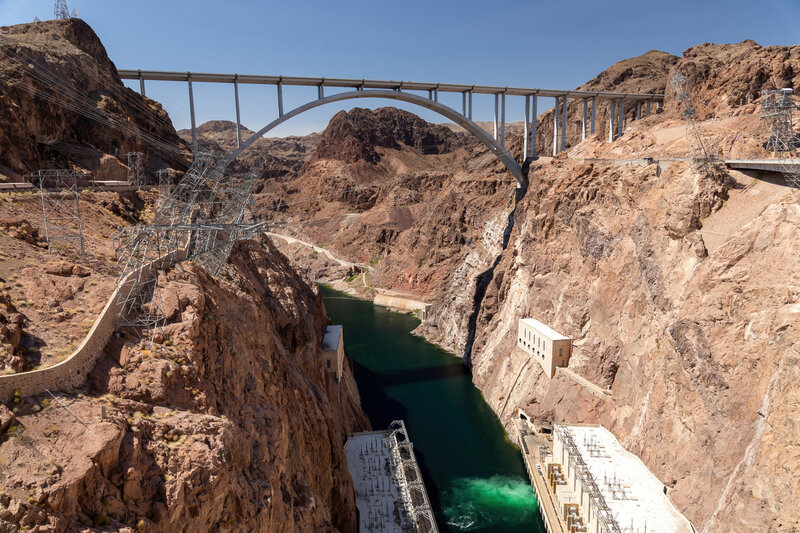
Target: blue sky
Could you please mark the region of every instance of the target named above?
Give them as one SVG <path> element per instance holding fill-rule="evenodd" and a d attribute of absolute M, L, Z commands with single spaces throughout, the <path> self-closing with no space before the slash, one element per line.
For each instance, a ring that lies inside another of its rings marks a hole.
<path fill-rule="evenodd" d="M 118 68 L 365 78 L 573 89 L 617 61 L 656 49 L 679 55 L 688 47 L 705 42 L 737 42 L 750 38 L 764 45 L 792 45 L 800 42 L 800 0 L 722 1 L 595 1 L 549 2 L 486 0 L 334 1 L 274 1 L 142 0 L 127 2 L 112 0 L 66 0 L 95 29 Z M 211 119 L 235 119 L 232 85 L 194 84 L 198 124 Z M 241 86 L 242 122 L 255 131 L 276 118 L 275 87 Z M 323 129 L 334 112 L 355 106 L 380 107 L 388 101 L 361 100 L 356 103 L 323 107 L 294 118 L 271 135 L 303 134 Z M 185 85 L 149 82 L 146 93 L 164 104 L 178 129 L 189 126 L 188 97 Z M 0 26 L 53 17 L 53 0 L 0 0 Z M 285 89 L 286 109 L 305 102 L 314 95 L 314 89 Z M 492 96 L 475 97 L 475 120 L 492 120 Z M 522 99 L 509 99 L 507 120 L 522 120 Z M 409 109 L 429 120 L 441 121 L 436 115 L 410 105 Z M 452 95 L 441 99 L 460 107 L 459 95 Z"/>

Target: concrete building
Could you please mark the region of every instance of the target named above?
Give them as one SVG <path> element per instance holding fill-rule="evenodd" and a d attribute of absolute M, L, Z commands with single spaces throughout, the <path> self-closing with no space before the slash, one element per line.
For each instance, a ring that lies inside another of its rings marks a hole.
<path fill-rule="evenodd" d="M 524 318 L 519 320 L 517 346 L 525 351 L 539 363 L 548 377 L 552 379 L 556 371 L 556 367 L 567 367 L 572 351 L 572 339 L 557 332 L 548 326 L 532 318 Z"/>
<path fill-rule="evenodd" d="M 343 372 L 344 353 L 343 330 L 342 325 L 330 325 L 326 327 L 322 343 L 322 349 L 325 360 L 326 370 L 335 376 L 337 380 L 340 380 Z"/>
<path fill-rule="evenodd" d="M 600 425 L 571 425 L 553 424 L 552 436 L 532 433 L 523 421 L 518 420 L 517 424 L 526 464 L 535 489 L 548 533 L 576 532 L 599 533 L 693 533 L 694 529 L 689 520 L 678 511 L 667 495 L 665 486 L 655 477 L 637 456 L 625 450 L 613 434 Z"/>
<path fill-rule="evenodd" d="M 358 510 L 359 533 L 439 533 L 429 499 L 404 422 L 397 420 L 392 422 L 387 430 L 349 434 L 345 447 L 348 466 L 354 484 L 356 505 Z"/>

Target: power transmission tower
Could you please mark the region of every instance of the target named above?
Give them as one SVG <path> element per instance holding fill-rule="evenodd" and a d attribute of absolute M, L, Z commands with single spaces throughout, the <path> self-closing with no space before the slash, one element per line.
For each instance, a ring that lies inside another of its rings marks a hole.
<path fill-rule="evenodd" d="M 70 17 L 69 11 L 65 0 L 55 0 L 55 4 L 54 9 L 55 19 L 59 20 L 62 19 L 69 19 Z"/>
<path fill-rule="evenodd" d="M 211 154 L 199 153 L 181 180 L 159 204 L 153 224 L 122 228 L 113 235 L 113 245 L 118 254 L 119 277 L 118 284 L 121 300 L 117 317 L 117 326 L 130 326 L 141 336 L 148 332 L 151 341 L 154 332 L 166 324 L 157 287 L 159 269 L 166 269 L 178 260 L 166 255 L 188 246 L 188 258 L 204 266 L 211 275 L 217 275 L 226 261 L 236 241 L 252 238 L 265 230 L 265 223 L 244 223 L 245 211 L 249 205 L 256 173 L 241 179 L 223 178 L 223 172 L 229 160 L 227 156 L 217 158 Z M 159 184 L 166 180 L 167 172 L 159 172 Z"/>
<path fill-rule="evenodd" d="M 129 152 L 127 157 L 128 161 L 128 181 L 130 185 L 139 187 L 145 185 L 144 181 L 143 158 L 143 154 L 140 152 Z"/>
<path fill-rule="evenodd" d="M 684 76 L 676 71 L 669 82 L 676 94 L 676 99 L 683 110 L 681 115 L 686 122 L 687 153 L 695 169 L 699 170 L 719 162 L 719 158 L 715 155 L 716 149 L 706 135 L 696 120 L 696 111 L 692 103 L 690 94 L 686 87 L 686 80 Z"/>
<path fill-rule="evenodd" d="M 792 98 L 794 89 L 788 88 L 777 90 L 763 90 L 761 97 L 761 117 L 769 126 L 769 135 L 766 146 L 767 150 L 782 154 L 780 170 L 789 185 L 796 189 L 800 189 L 800 161 L 794 132 L 792 115 L 794 104 Z"/>
<path fill-rule="evenodd" d="M 795 151 L 795 138 L 793 129 L 792 112 L 794 105 L 792 99 L 793 91 L 790 87 L 778 90 L 763 90 L 761 98 L 761 116 L 769 125 L 770 130 L 766 148 L 773 152 Z"/>
<path fill-rule="evenodd" d="M 44 169 L 25 176 L 24 180 L 34 184 L 40 191 L 43 213 L 45 235 L 48 245 L 48 251 L 52 253 L 55 241 L 79 241 L 80 255 L 85 257 L 85 250 L 78 187 L 88 181 L 89 175 L 70 170 L 58 169 Z"/>

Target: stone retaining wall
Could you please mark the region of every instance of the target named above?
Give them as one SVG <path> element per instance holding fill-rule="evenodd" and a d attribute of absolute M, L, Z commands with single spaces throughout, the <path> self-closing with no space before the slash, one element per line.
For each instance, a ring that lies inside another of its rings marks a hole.
<path fill-rule="evenodd" d="M 82 384 L 95 364 L 116 328 L 116 317 L 120 308 L 120 293 L 125 294 L 130 287 L 132 272 L 114 291 L 93 325 L 79 346 L 67 359 L 52 366 L 27 372 L 0 376 L 0 403 L 9 400 L 17 389 L 22 396 L 43 393 L 45 389 L 58 390 L 77 386 Z M 144 276 L 149 276 L 152 271 L 184 260 L 187 255 L 185 249 L 178 249 L 142 267 Z"/>

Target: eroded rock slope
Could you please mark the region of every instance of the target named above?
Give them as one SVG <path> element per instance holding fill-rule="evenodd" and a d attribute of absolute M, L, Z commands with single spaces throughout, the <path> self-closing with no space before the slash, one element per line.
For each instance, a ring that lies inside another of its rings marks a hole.
<path fill-rule="evenodd" d="M 53 399 L 47 395 L 26 398 L 16 404 L 0 440 L 0 530 L 74 531 L 79 530 L 162 531 L 354 531 L 356 518 L 352 487 L 343 452 L 345 433 L 367 427 L 349 366 L 338 385 L 325 371 L 321 353 L 321 334 L 327 319 L 319 294 L 300 277 L 267 239 L 237 244 L 222 280 L 214 280 L 189 262 L 161 275 L 163 307 L 169 318 L 166 341 L 149 346 L 125 335 L 113 340 L 82 390 Z"/>

